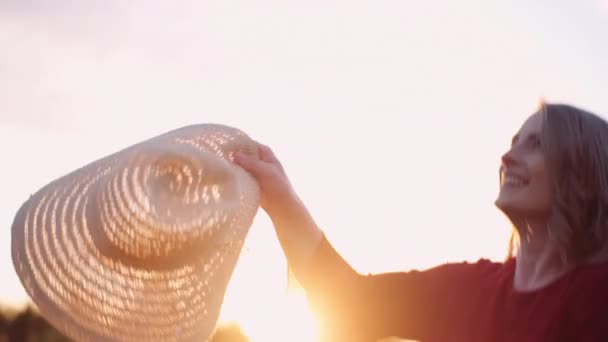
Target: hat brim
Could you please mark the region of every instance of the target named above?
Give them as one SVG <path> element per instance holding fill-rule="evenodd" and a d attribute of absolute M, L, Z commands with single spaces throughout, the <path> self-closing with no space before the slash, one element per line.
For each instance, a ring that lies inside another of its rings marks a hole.
<path fill-rule="evenodd" d="M 174 131 L 139 144 L 86 166 L 49 184 L 27 200 L 17 213 L 12 229 L 12 255 L 15 269 L 24 286 L 44 317 L 66 335 L 79 341 L 96 340 L 147 341 L 153 340 L 174 341 L 206 339 L 213 330 L 218 317 L 227 285 L 240 253 L 243 242 L 258 208 L 259 192 L 256 182 L 243 170 L 234 166 L 238 181 L 238 211 L 205 248 L 190 254 L 170 267 L 147 267 L 108 255 L 99 245 L 99 217 L 94 215 L 100 210 L 97 195 L 106 176 L 122 165 L 120 159 L 139 148 L 154 144 L 188 145 L 215 153 L 217 157 L 229 163 L 233 152 L 238 150 L 253 153 L 253 144 L 243 133 L 219 125 L 196 125 Z"/>

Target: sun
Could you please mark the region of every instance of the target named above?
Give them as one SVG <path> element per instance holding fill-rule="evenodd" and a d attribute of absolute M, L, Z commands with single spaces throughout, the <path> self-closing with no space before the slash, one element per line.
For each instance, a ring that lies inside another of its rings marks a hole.
<path fill-rule="evenodd" d="M 271 341 L 315 342 L 317 337 L 317 331 L 315 319 L 308 307 L 308 305 L 304 294 L 300 292 L 287 293 L 284 298 L 274 303 L 272 308 L 268 308 L 268 314 L 263 316 L 260 320 L 253 318 L 240 322 L 244 331 L 250 338 L 252 342 Z"/>
<path fill-rule="evenodd" d="M 309 307 L 305 294 L 302 290 L 287 290 L 272 296 L 263 294 L 258 297 L 249 297 L 247 301 L 241 300 L 239 305 L 235 305 L 233 300 L 226 308 L 223 320 L 236 322 L 252 342 L 269 341 L 315 342 L 317 338 L 317 330 L 316 321 L 312 312 Z M 232 300 L 238 295 L 233 292 Z"/>
<path fill-rule="evenodd" d="M 220 317 L 218 323 L 236 322 L 252 342 L 271 342 L 276 341 L 313 342 L 317 341 L 317 334 L 316 321 L 309 307 L 305 293 L 302 288 L 289 286 L 286 260 L 277 242 L 272 240 L 273 236 L 261 236 L 255 233 L 249 236 L 243 252 L 236 266 L 225 294 Z"/>

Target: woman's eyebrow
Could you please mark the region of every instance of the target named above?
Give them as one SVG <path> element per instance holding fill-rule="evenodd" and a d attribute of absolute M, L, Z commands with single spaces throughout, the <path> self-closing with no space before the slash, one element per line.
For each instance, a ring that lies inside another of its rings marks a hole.
<path fill-rule="evenodd" d="M 511 141 L 511 145 L 514 145 L 516 143 L 519 138 L 519 134 L 515 134 L 512 138 Z"/>

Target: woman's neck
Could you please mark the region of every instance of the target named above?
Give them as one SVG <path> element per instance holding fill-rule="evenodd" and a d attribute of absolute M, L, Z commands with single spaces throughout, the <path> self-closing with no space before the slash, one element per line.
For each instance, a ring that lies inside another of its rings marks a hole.
<path fill-rule="evenodd" d="M 517 253 L 513 288 L 519 291 L 533 291 L 544 287 L 552 283 L 574 268 L 572 264 L 564 261 L 557 246 L 550 240 L 546 220 L 533 220 L 527 219 L 520 222 L 514 222 L 519 235 L 519 245 Z"/>

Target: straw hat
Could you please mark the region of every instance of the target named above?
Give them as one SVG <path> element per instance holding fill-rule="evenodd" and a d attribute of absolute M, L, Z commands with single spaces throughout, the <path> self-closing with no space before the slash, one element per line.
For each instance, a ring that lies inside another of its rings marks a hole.
<path fill-rule="evenodd" d="M 226 126 L 208 124 L 188 126 L 156 137 L 94 162 L 50 183 L 28 199 L 18 211 L 12 227 L 12 256 L 15 269 L 25 288 L 45 318 L 66 335 L 78 341 L 94 340 L 147 341 L 206 340 L 214 329 L 228 282 L 259 204 L 259 188 L 254 179 L 241 168 L 232 163 L 234 152 L 257 153 L 256 146 L 244 133 Z"/>

